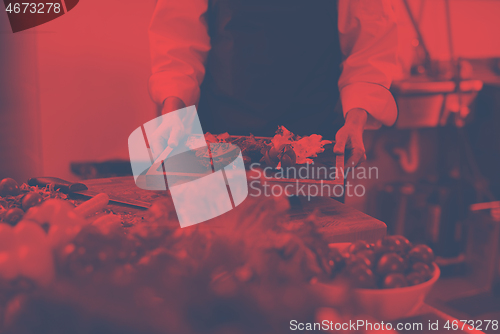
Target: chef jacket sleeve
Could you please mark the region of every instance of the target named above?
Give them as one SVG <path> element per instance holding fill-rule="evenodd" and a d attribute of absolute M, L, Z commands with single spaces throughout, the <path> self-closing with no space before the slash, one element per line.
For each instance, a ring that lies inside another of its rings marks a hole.
<path fill-rule="evenodd" d="M 152 75 L 149 81 L 149 88 L 152 99 L 158 104 L 162 104 L 167 97 L 174 96 L 179 98 L 188 106 L 198 104 L 200 89 L 205 73 L 205 61 L 210 48 L 210 41 L 205 14 L 208 7 L 208 0 L 158 0 L 149 28 L 149 34 L 152 62 Z"/>
<path fill-rule="evenodd" d="M 365 109 L 369 115 L 366 128 L 375 129 L 383 125 L 390 126 L 394 124 L 397 118 L 397 107 L 394 99 L 389 90 L 396 69 L 397 53 L 397 29 L 391 0 L 339 0 L 338 4 L 339 14 L 338 28 L 341 48 L 345 58 L 342 65 L 342 73 L 339 80 L 339 87 L 344 117 L 348 111 L 355 108 Z"/>

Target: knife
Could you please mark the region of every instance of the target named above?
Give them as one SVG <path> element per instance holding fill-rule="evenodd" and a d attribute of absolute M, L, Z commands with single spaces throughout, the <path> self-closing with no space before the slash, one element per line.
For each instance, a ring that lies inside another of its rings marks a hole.
<path fill-rule="evenodd" d="M 149 169 L 146 175 L 152 175 L 156 174 L 159 167 L 163 162 L 165 160 L 166 160 L 173 150 L 173 148 L 169 146 L 167 146 L 165 150 L 160 154 Z"/>
<path fill-rule="evenodd" d="M 28 185 L 32 186 L 36 186 L 45 187 L 50 184 L 54 184 L 54 189 L 66 194 L 76 194 L 81 195 L 85 197 L 91 198 L 100 193 L 100 192 L 89 190 L 85 184 L 81 183 L 73 183 L 59 178 L 51 177 L 36 177 L 28 179 Z M 151 204 L 143 201 L 132 199 L 118 197 L 113 195 L 109 195 L 110 201 L 115 203 L 142 208 L 150 208 Z"/>

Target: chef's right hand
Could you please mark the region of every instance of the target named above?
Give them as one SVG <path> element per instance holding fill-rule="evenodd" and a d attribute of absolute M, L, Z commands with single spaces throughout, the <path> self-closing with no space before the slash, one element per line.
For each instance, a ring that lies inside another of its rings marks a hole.
<path fill-rule="evenodd" d="M 180 99 L 176 97 L 169 97 L 164 101 L 162 113 L 164 115 L 171 113 L 168 117 L 164 117 L 162 122 L 159 126 L 148 139 L 155 160 L 168 146 L 173 148 L 177 146 L 182 138 L 186 135 L 186 131 L 183 122 L 176 113 L 172 113 L 170 112 L 185 108 L 184 102 Z"/>
<path fill-rule="evenodd" d="M 363 141 L 363 133 L 367 121 L 368 113 L 363 109 L 357 108 L 351 110 L 346 114 L 344 126 L 336 133 L 336 143 L 333 150 L 335 154 L 343 155 L 346 150 L 351 152 L 349 159 L 345 162 L 345 168 L 352 168 L 357 166 L 366 159 L 365 149 Z"/>

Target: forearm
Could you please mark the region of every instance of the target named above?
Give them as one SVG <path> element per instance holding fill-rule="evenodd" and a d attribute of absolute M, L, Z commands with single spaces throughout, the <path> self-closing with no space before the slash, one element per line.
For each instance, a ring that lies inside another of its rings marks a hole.
<path fill-rule="evenodd" d="M 205 17 L 208 5 L 208 0 L 192 0 L 188 1 L 168 0 L 158 0 L 150 25 L 149 31 L 152 65 L 152 73 L 149 83 L 151 97 L 156 103 L 161 104 L 169 97 L 178 97 L 186 106 L 197 104 L 199 97 L 199 87 L 203 80 L 205 72 L 205 61 L 210 48 L 210 44 Z"/>
<path fill-rule="evenodd" d="M 164 100 L 162 110 L 162 114 L 166 114 L 170 112 L 178 110 L 186 107 L 186 105 L 182 99 L 178 97 L 173 96 L 169 96 Z"/>
<path fill-rule="evenodd" d="M 353 109 L 365 109 L 368 113 L 368 118 L 366 124 L 366 128 L 373 128 L 382 125 L 392 125 L 397 117 L 397 108 L 393 97 L 389 90 L 396 67 L 397 41 L 397 29 L 391 5 L 390 0 L 339 0 L 339 35 L 342 51 L 346 58 L 342 65 L 343 69 L 339 82 L 339 87 L 344 115 L 348 114 Z"/>
<path fill-rule="evenodd" d="M 350 110 L 345 114 L 345 122 L 351 124 L 353 127 L 358 128 L 363 131 L 367 123 L 369 114 L 366 110 L 359 108 L 355 108 Z"/>

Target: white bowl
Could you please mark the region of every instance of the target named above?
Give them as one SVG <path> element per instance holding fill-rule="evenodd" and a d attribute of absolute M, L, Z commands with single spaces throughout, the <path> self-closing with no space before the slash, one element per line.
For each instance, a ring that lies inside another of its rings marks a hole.
<path fill-rule="evenodd" d="M 378 319 L 385 320 L 393 320 L 410 316 L 416 312 L 422 305 L 425 298 L 440 275 L 440 268 L 434 263 L 433 277 L 429 280 L 417 285 L 402 288 L 384 289 L 354 289 L 354 295 L 359 308 L 363 312 Z"/>

